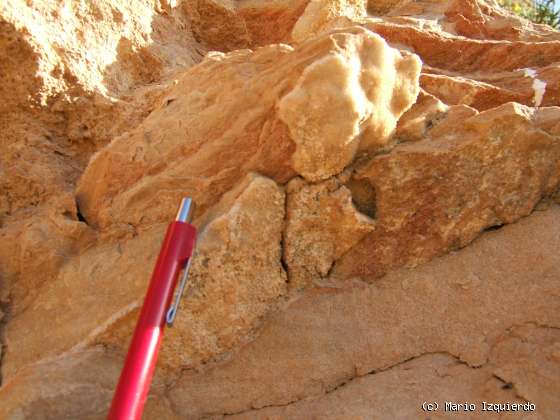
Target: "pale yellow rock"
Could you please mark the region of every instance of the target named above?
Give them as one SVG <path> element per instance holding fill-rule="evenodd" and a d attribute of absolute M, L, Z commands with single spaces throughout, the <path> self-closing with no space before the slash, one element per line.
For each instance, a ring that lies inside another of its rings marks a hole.
<path fill-rule="evenodd" d="M 398 51 L 391 48 L 381 38 L 374 34 L 363 35 L 358 33 L 342 40 L 345 50 L 334 52 L 306 68 L 294 89 L 279 101 L 279 115 L 289 128 L 291 136 L 297 147 L 292 159 L 295 170 L 308 180 L 315 181 L 325 179 L 342 171 L 353 159 L 358 150 L 368 150 L 386 142 L 395 128 L 397 120 L 414 102 L 419 91 L 417 81 L 421 64 L 415 55 L 402 56 Z"/>

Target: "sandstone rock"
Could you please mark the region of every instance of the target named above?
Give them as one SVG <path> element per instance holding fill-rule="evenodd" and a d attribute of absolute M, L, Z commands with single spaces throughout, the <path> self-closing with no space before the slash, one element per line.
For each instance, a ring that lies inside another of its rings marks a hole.
<path fill-rule="evenodd" d="M 544 418 L 552 418 L 556 415 L 560 400 L 557 392 L 542 393 L 540 389 L 560 390 L 560 330 L 544 325 L 529 323 L 524 325 L 514 327 L 504 339 L 498 343 L 492 355 L 492 361 L 497 367 L 494 374 L 503 381 L 512 385 L 519 396 L 527 400 L 533 401 L 539 407 L 538 412 Z M 545 276 L 551 276 L 552 272 L 546 272 Z"/>
<path fill-rule="evenodd" d="M 465 246 L 486 228 L 511 222 L 529 214 L 541 198 L 552 195 L 560 186 L 560 144 L 558 138 L 539 126 L 539 112 L 513 103 L 471 117 L 459 122 L 451 129 L 443 130 L 436 126 L 427 139 L 398 146 L 389 154 L 377 156 L 358 168 L 353 176 L 359 182 L 368 182 L 375 191 L 376 229 L 350 251 L 335 265 L 334 274 L 342 276 L 362 275 L 375 277 L 384 274 L 389 268 L 401 265 L 414 265 L 453 249 Z M 560 119 L 560 109 L 552 108 L 546 112 L 556 114 Z"/>
<path fill-rule="evenodd" d="M 178 318 L 166 335 L 166 344 L 160 356 L 161 365 L 176 369 L 185 366 L 194 366 L 233 349 L 248 338 L 279 297 L 286 293 L 286 274 L 281 265 L 281 245 L 284 214 L 284 194 L 272 180 L 259 176 L 251 175 L 235 188 L 224 196 L 221 203 L 213 210 L 218 215 L 200 232 L 195 258 L 189 274 L 189 284 L 185 293 Z M 97 340 L 115 347 L 123 347 L 123 343 L 127 342 L 136 318 L 131 316 L 128 321 L 111 328 Z"/>
<path fill-rule="evenodd" d="M 292 38 L 296 41 L 300 42 L 319 32 L 332 20 L 342 16 L 350 18 L 362 17 L 366 15 L 367 0 L 310 0 L 303 13 L 294 26 L 292 33 Z"/>
<path fill-rule="evenodd" d="M 15 420 L 31 418 L 41 420 L 68 418 L 84 420 L 100 420 L 105 418 L 119 374 L 121 361 L 119 357 L 99 346 L 84 351 L 71 353 L 36 364 L 25 369 L 14 379 L 3 383 L 1 394 L 0 417 L 4 419 Z M 161 378 L 156 373 L 151 394 L 146 403 L 145 418 L 161 418 L 170 419 L 175 418 L 163 394 Z"/>
<path fill-rule="evenodd" d="M 526 403 L 510 390 L 504 389 L 504 383 L 493 376 L 491 368 L 486 367 L 474 369 L 448 355 L 436 353 L 422 356 L 398 365 L 387 371 L 377 372 L 351 380 L 321 397 L 309 400 L 298 401 L 284 407 L 274 407 L 252 410 L 242 414 L 232 416 L 233 419 L 306 419 L 311 417 L 326 419 L 383 417 L 387 416 L 394 419 L 418 418 L 423 412 L 421 407 L 424 402 L 438 402 L 439 410 L 430 414 L 430 418 L 438 419 L 453 418 L 470 418 L 482 414 L 483 402 L 508 403 Z M 462 408 L 456 412 L 445 410 L 445 401 L 457 404 L 476 404 L 472 413 Z M 519 412 L 502 412 L 500 418 L 513 419 L 521 417 Z M 537 412 L 522 413 L 523 419 L 539 418 Z M 379 393 L 380 389 L 389 390 L 385 393 Z"/>
<path fill-rule="evenodd" d="M 181 3 L 190 19 L 195 37 L 199 40 L 207 43 L 210 48 L 217 50 L 224 49 L 227 51 L 249 46 L 250 42 L 250 38 L 245 26 L 242 18 L 237 13 L 236 1 L 232 0 L 195 0 Z"/>
<path fill-rule="evenodd" d="M 0 418 L 103 419 L 164 232 L 182 196 L 191 194 L 197 205 L 194 223 L 200 230 L 198 251 L 176 325 L 167 329 L 145 417 L 166 419 L 238 416 L 248 418 L 421 418 L 420 399 L 532 401 L 538 410 L 526 418 L 553 418 L 559 412 L 558 259 L 560 183 L 560 35 L 556 30 L 529 22 L 501 9 L 494 0 L 412 1 L 313 0 L 163 0 L 63 2 L 9 0 L 0 9 L 0 347 L 1 355 Z"/>
<path fill-rule="evenodd" d="M 165 226 L 160 225 L 137 234 L 134 238 L 115 245 L 110 243 L 95 247 L 91 247 L 68 261 L 61 269 L 57 277 L 46 282 L 40 290 L 37 297 L 21 314 L 17 314 L 8 324 L 5 331 L 5 341 L 7 348 L 2 365 L 3 378 L 8 380 L 25 366 L 45 358 L 50 358 L 72 349 L 83 348 L 94 343 L 97 336 L 131 311 L 140 306 L 162 238 L 165 232 Z M 48 320 L 48 333 L 45 335 L 46 328 L 45 321 Z"/>
<path fill-rule="evenodd" d="M 234 49 L 260 46 L 273 43 L 286 42 L 290 40 L 290 34 L 296 22 L 309 2 L 309 0 L 275 0 L 263 2 L 258 0 L 245 0 L 241 1 L 229 0 L 196 0 L 182 2 L 181 5 L 189 19 L 195 38 L 213 50 L 224 51 L 230 51 Z"/>
<path fill-rule="evenodd" d="M 263 2 L 260 0 L 243 0 L 237 4 L 239 14 L 243 17 L 246 28 L 251 37 L 252 45 L 259 46 L 273 43 L 288 42 L 291 40 L 291 33 L 294 26 L 308 4 L 310 0 L 280 0 Z"/>
<path fill-rule="evenodd" d="M 416 96 L 419 61 L 412 55 L 402 56 L 374 34 L 359 28 L 328 34 L 293 48 L 279 45 L 261 48 L 254 52 L 243 50 L 228 54 L 214 54 L 183 76 L 177 85 L 139 128 L 116 140 L 93 157 L 78 186 L 78 201 L 85 218 L 92 224 L 105 228 L 117 222 L 139 225 L 165 220 L 173 213 L 178 198 L 188 193 L 197 202 L 200 215 L 247 172 L 256 171 L 283 183 L 298 173 L 311 180 L 325 179 L 342 171 L 351 161 L 358 148 L 370 148 L 374 142 L 384 142 L 395 127 L 398 117 L 409 107 Z M 361 144 L 359 133 L 368 130 Z"/>
<path fill-rule="evenodd" d="M 166 346 L 159 357 L 163 365 L 176 368 L 206 361 L 231 349 L 247 338 L 278 297 L 284 294 L 286 289 L 286 276 L 281 265 L 281 239 L 284 216 L 284 194 L 272 180 L 253 175 L 227 194 L 215 210 L 217 214 L 200 234 L 196 258 L 191 269 L 189 287 L 182 305 L 180 318 L 169 332 Z M 70 260 L 62 269 L 59 278 L 44 285 L 35 301 L 22 313 L 12 318 L 6 330 L 6 343 L 8 348 L 3 365 L 3 375 L 8 378 L 14 376 L 26 365 L 71 349 L 80 349 L 99 342 L 125 352 L 166 227 L 159 225 L 137 233 L 134 237 L 123 243 L 93 247 L 81 255 Z M 47 310 L 49 318 L 49 334 L 45 338 L 43 321 Z M 92 307 L 97 307 L 95 311 L 87 311 Z M 263 234 L 267 244 L 262 244 Z M 16 351 L 26 347 L 26 352 Z"/>
<path fill-rule="evenodd" d="M 350 54 L 332 54 L 306 68 L 294 89 L 279 101 L 279 116 L 287 125 L 296 147 L 293 157 L 293 168 L 308 180 L 315 181 L 325 179 L 342 171 L 353 159 L 358 150 L 370 150 L 385 144 L 394 131 L 398 118 L 412 105 L 418 93 L 417 79 L 420 69 L 420 61 L 413 55 L 403 56 L 395 50 L 389 48 L 383 40 L 375 35 L 359 39 L 347 50 Z"/>
<path fill-rule="evenodd" d="M 515 101 L 526 105 L 547 106 L 558 105 L 559 95 L 558 43 L 560 39 L 558 33 L 545 25 L 536 25 L 501 9 L 494 3 L 477 0 L 459 0 L 447 2 L 419 1 L 402 1 L 395 5 L 382 3 L 369 6 L 373 14 L 384 14 L 383 19 L 339 14 L 322 23 L 320 27 L 306 31 L 306 37 L 311 37 L 334 28 L 342 28 L 358 24 L 380 34 L 394 47 L 411 51 L 420 56 L 424 64 L 421 82 L 422 87 L 448 104 L 465 104 L 481 110 L 490 109 L 510 101 Z M 482 43 L 480 39 L 493 39 Z M 539 89 L 540 101 L 536 95 Z"/>
<path fill-rule="evenodd" d="M 208 414 L 234 413 L 271 406 L 286 405 L 313 397 L 323 397 L 316 405 L 318 418 L 329 406 L 329 397 L 344 389 L 339 387 L 355 378 L 372 372 L 398 370 L 402 362 L 430 353 L 449 353 L 462 362 L 460 369 L 468 376 L 477 376 L 469 386 L 474 398 L 493 395 L 504 398 L 504 393 L 498 393 L 489 369 L 497 374 L 507 368 L 503 381 L 514 380 L 513 388 L 521 397 L 532 398 L 534 394 L 524 394 L 522 390 L 537 387 L 543 395 L 539 399 L 543 411 L 556 408 L 557 384 L 539 373 L 547 368 L 516 356 L 529 353 L 532 344 L 508 354 L 502 343 L 509 343 L 509 328 L 536 322 L 546 330 L 544 343 L 551 346 L 559 326 L 559 255 L 548 251 L 560 247 L 560 207 L 552 206 L 548 211 L 536 212 L 527 218 L 494 232 L 489 232 L 465 249 L 438 259 L 416 269 L 394 271 L 373 284 L 366 284 L 357 280 L 351 284 L 334 282 L 307 292 L 269 320 L 256 340 L 244 348 L 231 360 L 209 367 L 201 372 L 185 372 L 171 390 L 169 396 L 178 413 L 185 418 L 198 418 Z M 437 388 L 442 391 L 437 393 L 429 382 L 421 393 L 424 379 L 412 377 L 421 396 L 425 392 L 440 400 L 448 399 L 447 387 Z M 352 409 L 366 406 L 382 418 L 386 411 L 368 400 L 355 402 L 347 399 L 346 413 L 357 415 Z M 387 387 L 374 388 L 380 397 L 411 398 L 410 393 Z M 548 358 L 552 370 L 559 367 L 558 359 Z M 553 354 L 555 347 L 545 347 L 544 354 Z M 313 403 L 300 402 L 300 406 L 313 408 Z M 481 369 L 479 375 L 464 364 Z M 485 380 L 490 380 L 490 391 L 485 391 Z M 387 407 L 389 413 L 396 403 Z"/>
<path fill-rule="evenodd" d="M 114 386 L 118 377 L 118 371 L 120 364 L 114 357 L 104 352 L 102 348 L 98 347 L 86 351 L 68 355 L 42 362 L 22 371 L 18 377 L 12 380 L 4 381 L 1 392 L 0 417 L 4 419 L 15 420 L 31 418 L 42 420 L 60 418 L 69 418 L 80 419 L 88 417 L 93 418 L 102 418 L 108 408 Z"/>
<path fill-rule="evenodd" d="M 426 135 L 426 132 L 440 119 L 444 116 L 450 108 L 434 96 L 421 89 L 416 102 L 407 112 L 405 112 L 399 121 L 395 134 L 396 139 L 402 141 L 415 141 L 423 139 Z"/>
<path fill-rule="evenodd" d="M 0 300 L 4 300 L 9 293 L 12 304 L 10 311 L 12 315 L 21 312 L 30 301 L 35 297 L 50 275 L 57 273 L 61 266 L 69 260 L 78 250 L 86 247 L 94 241 L 95 234 L 88 226 L 78 220 L 74 199 L 71 194 L 66 193 L 58 196 L 49 206 L 43 205 L 27 218 L 19 221 L 13 221 L 0 231 L 0 256 L 2 279 L 0 286 Z"/>
<path fill-rule="evenodd" d="M 436 24 L 431 27 L 438 27 L 449 33 L 472 39 L 521 41 L 551 41 L 560 39 L 558 32 L 546 25 L 539 25 L 518 16 L 506 9 L 500 7 L 494 0 L 461 0 L 443 1 L 421 0 L 406 0 L 398 2 L 386 15 L 386 19 L 393 17 L 397 19 L 432 20 Z"/>
<path fill-rule="evenodd" d="M 169 72 L 177 66 L 188 67 L 199 61 L 204 49 L 197 46 L 177 10 L 159 15 L 157 2 L 140 2 L 135 5 L 124 2 L 93 1 L 86 4 L 35 1 L 23 2 L 9 1 L 0 10 L 0 53 L 2 63 L 0 73 L 0 130 L 2 134 L 0 160 L 0 259 L 0 295 L 10 294 L 11 313 L 16 314 L 36 293 L 40 285 L 56 277 L 62 263 L 88 246 L 96 233 L 79 222 L 80 210 L 75 204 L 74 187 L 92 153 L 116 135 L 128 130 L 145 118 L 159 94 L 164 90 L 167 82 L 157 83 L 164 76 L 163 65 Z"/>
<path fill-rule="evenodd" d="M 307 185 L 300 179 L 296 178 L 288 183 L 287 212 L 284 245 L 284 258 L 288 268 L 290 285 L 296 287 L 301 287 L 316 279 L 327 276 L 333 262 L 339 258 L 362 239 L 364 235 L 374 230 L 375 225 L 372 219 L 360 213 L 354 208 L 350 191 L 337 180 L 333 179 L 314 185 Z"/>
<path fill-rule="evenodd" d="M 373 15 L 382 15 L 388 13 L 394 6 L 398 4 L 401 0 L 368 0 L 367 5 L 367 10 L 368 14 Z"/>

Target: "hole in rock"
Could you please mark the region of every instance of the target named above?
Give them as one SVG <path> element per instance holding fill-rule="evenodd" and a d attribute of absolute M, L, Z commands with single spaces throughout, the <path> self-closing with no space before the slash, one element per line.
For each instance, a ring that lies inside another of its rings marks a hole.
<path fill-rule="evenodd" d="M 495 225 L 488 227 L 483 230 L 483 232 L 487 232 L 500 230 L 504 225 L 505 224 L 498 224 L 496 225 Z"/>
<path fill-rule="evenodd" d="M 353 204 L 360 212 L 372 218 L 375 218 L 377 213 L 376 204 L 376 192 L 374 187 L 367 180 L 357 179 L 353 177 L 346 183 L 346 187 L 351 191 Z"/>
<path fill-rule="evenodd" d="M 87 221 L 81 212 L 79 206 L 78 201 L 75 202 L 76 206 L 76 210 L 77 212 L 76 214 L 79 221 L 84 223 L 87 224 L 89 223 Z"/>

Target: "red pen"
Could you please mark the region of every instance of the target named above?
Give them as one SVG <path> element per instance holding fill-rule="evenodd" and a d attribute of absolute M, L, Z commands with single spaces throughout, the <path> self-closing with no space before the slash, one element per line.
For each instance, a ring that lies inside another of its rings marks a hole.
<path fill-rule="evenodd" d="M 128 352 L 114 396 L 108 416 L 108 420 L 134 420 L 141 419 L 144 405 L 150 386 L 165 325 L 172 325 L 176 315 L 180 299 L 183 292 L 191 263 L 197 234 L 196 228 L 189 223 L 192 212 L 192 200 L 184 197 L 174 222 L 169 225 L 149 286 L 129 348 Z M 179 273 L 184 268 L 183 273 L 175 302 L 171 304 Z"/>

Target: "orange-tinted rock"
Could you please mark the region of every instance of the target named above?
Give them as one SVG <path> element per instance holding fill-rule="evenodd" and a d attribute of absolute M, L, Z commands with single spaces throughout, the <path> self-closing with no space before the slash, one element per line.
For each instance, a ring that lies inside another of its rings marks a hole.
<path fill-rule="evenodd" d="M 527 399 L 538 407 L 528 418 L 553 418 L 560 410 L 558 372 L 559 243 L 560 163 L 560 37 L 558 31 L 516 17 L 489 0 L 288 0 L 104 1 L 75 2 L 31 0 L 5 3 L 0 12 L 0 363 L 0 419 L 103 419 L 167 224 L 173 218 L 179 199 L 191 194 L 197 206 L 194 223 L 201 231 L 189 283 L 174 328 L 167 328 L 145 418 L 175 419 L 239 413 L 244 418 L 413 418 L 422 416 L 420 399 L 516 401 Z M 505 418 L 519 418 L 519 413 L 502 413 Z M 498 232 L 485 232 L 512 222 Z"/>
<path fill-rule="evenodd" d="M 189 277 L 189 285 L 181 309 L 181 315 L 168 334 L 169 343 L 163 350 L 160 357 L 163 364 L 174 368 L 204 362 L 231 349 L 249 336 L 269 309 L 286 290 L 286 275 L 280 263 L 281 251 L 280 247 L 284 216 L 284 194 L 273 181 L 259 176 L 250 176 L 235 189 L 229 192 L 218 206 L 216 217 L 211 220 L 200 234 L 196 255 Z M 63 268 L 58 278 L 45 285 L 38 296 L 26 310 L 12 319 L 5 332 L 7 345 L 9 349 L 28 348 L 27 352 L 9 351 L 5 356 L 3 368 L 4 377 L 10 378 L 31 363 L 73 349 L 81 349 L 93 343 L 101 343 L 125 351 L 166 227 L 160 225 L 135 233 L 133 238 L 113 246 L 99 245 L 70 260 Z M 45 310 L 49 317 L 49 335 L 44 335 L 44 324 Z M 266 245 L 260 244 L 263 236 L 267 238 Z"/>
<path fill-rule="evenodd" d="M 507 336 L 496 345 L 491 358 L 492 362 L 496 367 L 494 374 L 507 384 L 511 384 L 517 395 L 526 400 L 534 402 L 538 408 L 538 414 L 544 418 L 554 418 L 560 405 L 560 397 L 558 392 L 542 392 L 543 389 L 554 390 L 560 389 L 560 329 L 535 322 L 513 327 Z M 554 275 L 549 271 L 544 276 Z"/>
<path fill-rule="evenodd" d="M 288 268 L 290 285 L 296 287 L 301 287 L 315 280 L 326 276 L 335 261 L 355 245 L 369 232 L 373 231 L 375 227 L 374 221 L 365 215 L 358 212 L 352 202 L 352 196 L 349 189 L 342 185 L 340 181 L 333 179 L 318 184 L 307 185 L 300 179 L 294 179 L 288 184 L 287 209 L 284 243 L 284 258 Z"/>
<path fill-rule="evenodd" d="M 210 366 L 200 372 L 186 371 L 171 390 L 169 396 L 178 413 L 187 418 L 199 418 L 206 414 L 233 413 L 270 406 L 284 406 L 311 398 L 324 398 L 327 409 L 329 396 L 344 389 L 341 385 L 365 374 L 396 369 L 409 359 L 432 353 L 447 353 L 471 367 L 463 371 L 473 373 L 473 366 L 485 373 L 479 379 L 492 379 L 491 374 L 507 368 L 503 381 L 514 380 L 513 387 L 522 397 L 535 398 L 534 394 L 520 394 L 524 388 L 539 389 L 542 412 L 557 409 L 557 378 L 542 376 L 542 371 L 556 372 L 560 363 L 554 356 L 556 347 L 550 347 L 557 336 L 555 331 L 545 332 L 542 338 L 529 338 L 529 344 L 508 355 L 507 350 L 511 327 L 534 323 L 542 325 L 545 331 L 559 329 L 560 315 L 557 309 L 560 304 L 560 255 L 548 251 L 560 247 L 560 206 L 552 206 L 549 210 L 536 212 L 521 221 L 484 235 L 468 247 L 412 270 L 402 269 L 391 273 L 370 285 L 356 278 L 351 282 L 325 282 L 323 287 L 311 289 L 270 318 L 255 341 L 244 347 L 230 360 Z M 377 407 L 373 402 L 348 399 L 346 408 L 349 415 L 364 406 L 384 418 L 385 406 Z M 423 385 L 423 379 L 414 375 L 418 392 L 433 392 L 432 397 L 438 401 L 447 399 L 446 387 L 434 389 L 432 384 Z M 469 383 L 475 398 L 499 394 L 485 394 L 484 380 L 480 382 L 473 378 Z M 406 399 L 406 389 L 394 390 L 386 385 L 375 388 L 380 396 L 394 395 Z M 527 355 L 539 342 L 545 345 L 532 362 L 516 355 Z M 547 356 L 547 365 L 540 367 L 538 360 Z M 387 413 L 396 406 L 386 407 Z"/>
<path fill-rule="evenodd" d="M 340 17 L 359 18 L 366 15 L 367 0 L 310 0 L 305 9 L 297 21 L 292 31 L 292 36 L 293 40 L 300 42 L 318 33 L 333 20 Z"/>
<path fill-rule="evenodd" d="M 428 130 L 436 124 L 439 119 L 443 118 L 448 111 L 449 107 L 432 95 L 425 91 L 421 90 L 416 102 L 400 119 L 395 134 L 395 139 L 402 141 L 414 141 L 424 139 Z"/>
<path fill-rule="evenodd" d="M 378 277 L 394 266 L 418 264 L 450 250 L 465 246 L 486 228 L 512 222 L 529 214 L 543 197 L 550 196 L 560 188 L 560 142 L 557 136 L 543 128 L 538 116 L 542 112 L 553 113 L 560 119 L 560 108 L 536 110 L 512 103 L 467 118 L 443 129 L 437 125 L 425 140 L 398 146 L 388 154 L 375 157 L 358 168 L 353 176 L 358 181 L 369 183 L 375 191 L 376 229 L 336 263 L 333 274 L 342 276 L 363 275 Z"/>
<path fill-rule="evenodd" d="M 230 51 L 235 49 L 260 46 L 273 43 L 288 42 L 293 27 L 310 0 L 276 0 L 263 2 L 258 0 L 195 0 L 182 2 L 181 6 L 188 18 L 195 38 L 205 45 L 214 50 L 223 51 Z"/>
<path fill-rule="evenodd" d="M 66 418 L 90 420 L 100 420 L 105 418 L 109 407 L 122 363 L 118 356 L 99 345 L 87 350 L 73 352 L 35 364 L 25 369 L 14 380 L 4 381 L 0 396 L 2 403 L 0 407 L 0 419 L 25 419 L 30 418 L 43 420 Z M 145 406 L 145 417 L 150 418 L 158 418 L 173 419 L 173 412 L 162 393 L 164 389 L 160 376 L 156 374 L 153 382 L 152 393 Z"/>
<path fill-rule="evenodd" d="M 217 214 L 200 233 L 195 258 L 190 270 L 188 284 L 180 308 L 180 313 L 173 326 L 166 333 L 166 344 L 160 355 L 160 367 L 177 369 L 187 366 L 196 366 L 235 348 L 246 341 L 260 324 L 261 320 L 275 304 L 278 299 L 286 293 L 286 275 L 281 264 L 281 246 L 284 215 L 284 194 L 274 182 L 261 176 L 251 175 L 226 195 L 213 211 Z M 110 327 L 96 340 L 105 344 L 123 349 L 131 333 L 136 316 L 124 318 Z"/>
<path fill-rule="evenodd" d="M 137 129 L 117 139 L 93 157 L 78 186 L 78 201 L 83 214 L 89 222 L 104 228 L 118 222 L 138 226 L 165 220 L 173 213 L 177 200 L 185 194 L 191 195 L 198 204 L 198 216 L 202 213 L 247 172 L 256 171 L 283 183 L 298 173 L 311 180 L 325 179 L 342 171 L 352 160 L 358 148 L 369 148 L 376 142 L 383 143 L 394 129 L 399 116 L 412 104 L 418 91 L 419 60 L 413 55 L 402 56 L 374 33 L 358 28 L 326 34 L 294 48 L 280 45 L 264 47 L 255 51 L 241 50 L 226 55 L 218 53 L 211 55 L 201 64 L 185 74 L 163 101 Z M 361 141 L 360 132 L 368 130 Z"/>
<path fill-rule="evenodd" d="M 519 397 L 492 373 L 492 368 L 486 367 L 474 369 L 447 354 L 436 353 L 421 356 L 402 363 L 387 371 L 380 371 L 356 378 L 319 397 L 295 402 L 286 406 L 258 409 L 231 416 L 235 420 L 248 419 L 265 419 L 269 420 L 318 418 L 325 419 L 386 417 L 395 418 L 416 418 L 423 414 L 422 403 L 437 403 L 439 409 L 430 414 L 430 418 L 437 419 L 454 418 L 468 418 L 482 412 L 484 402 L 522 404 L 527 402 Z M 501 413 L 500 418 L 509 419 L 519 418 L 520 411 Z M 528 405 L 528 411 L 520 415 L 527 419 L 539 419 L 535 405 L 535 412 L 531 412 Z M 380 388 L 388 392 L 379 393 Z M 449 404 L 446 409 L 445 402 Z"/>

